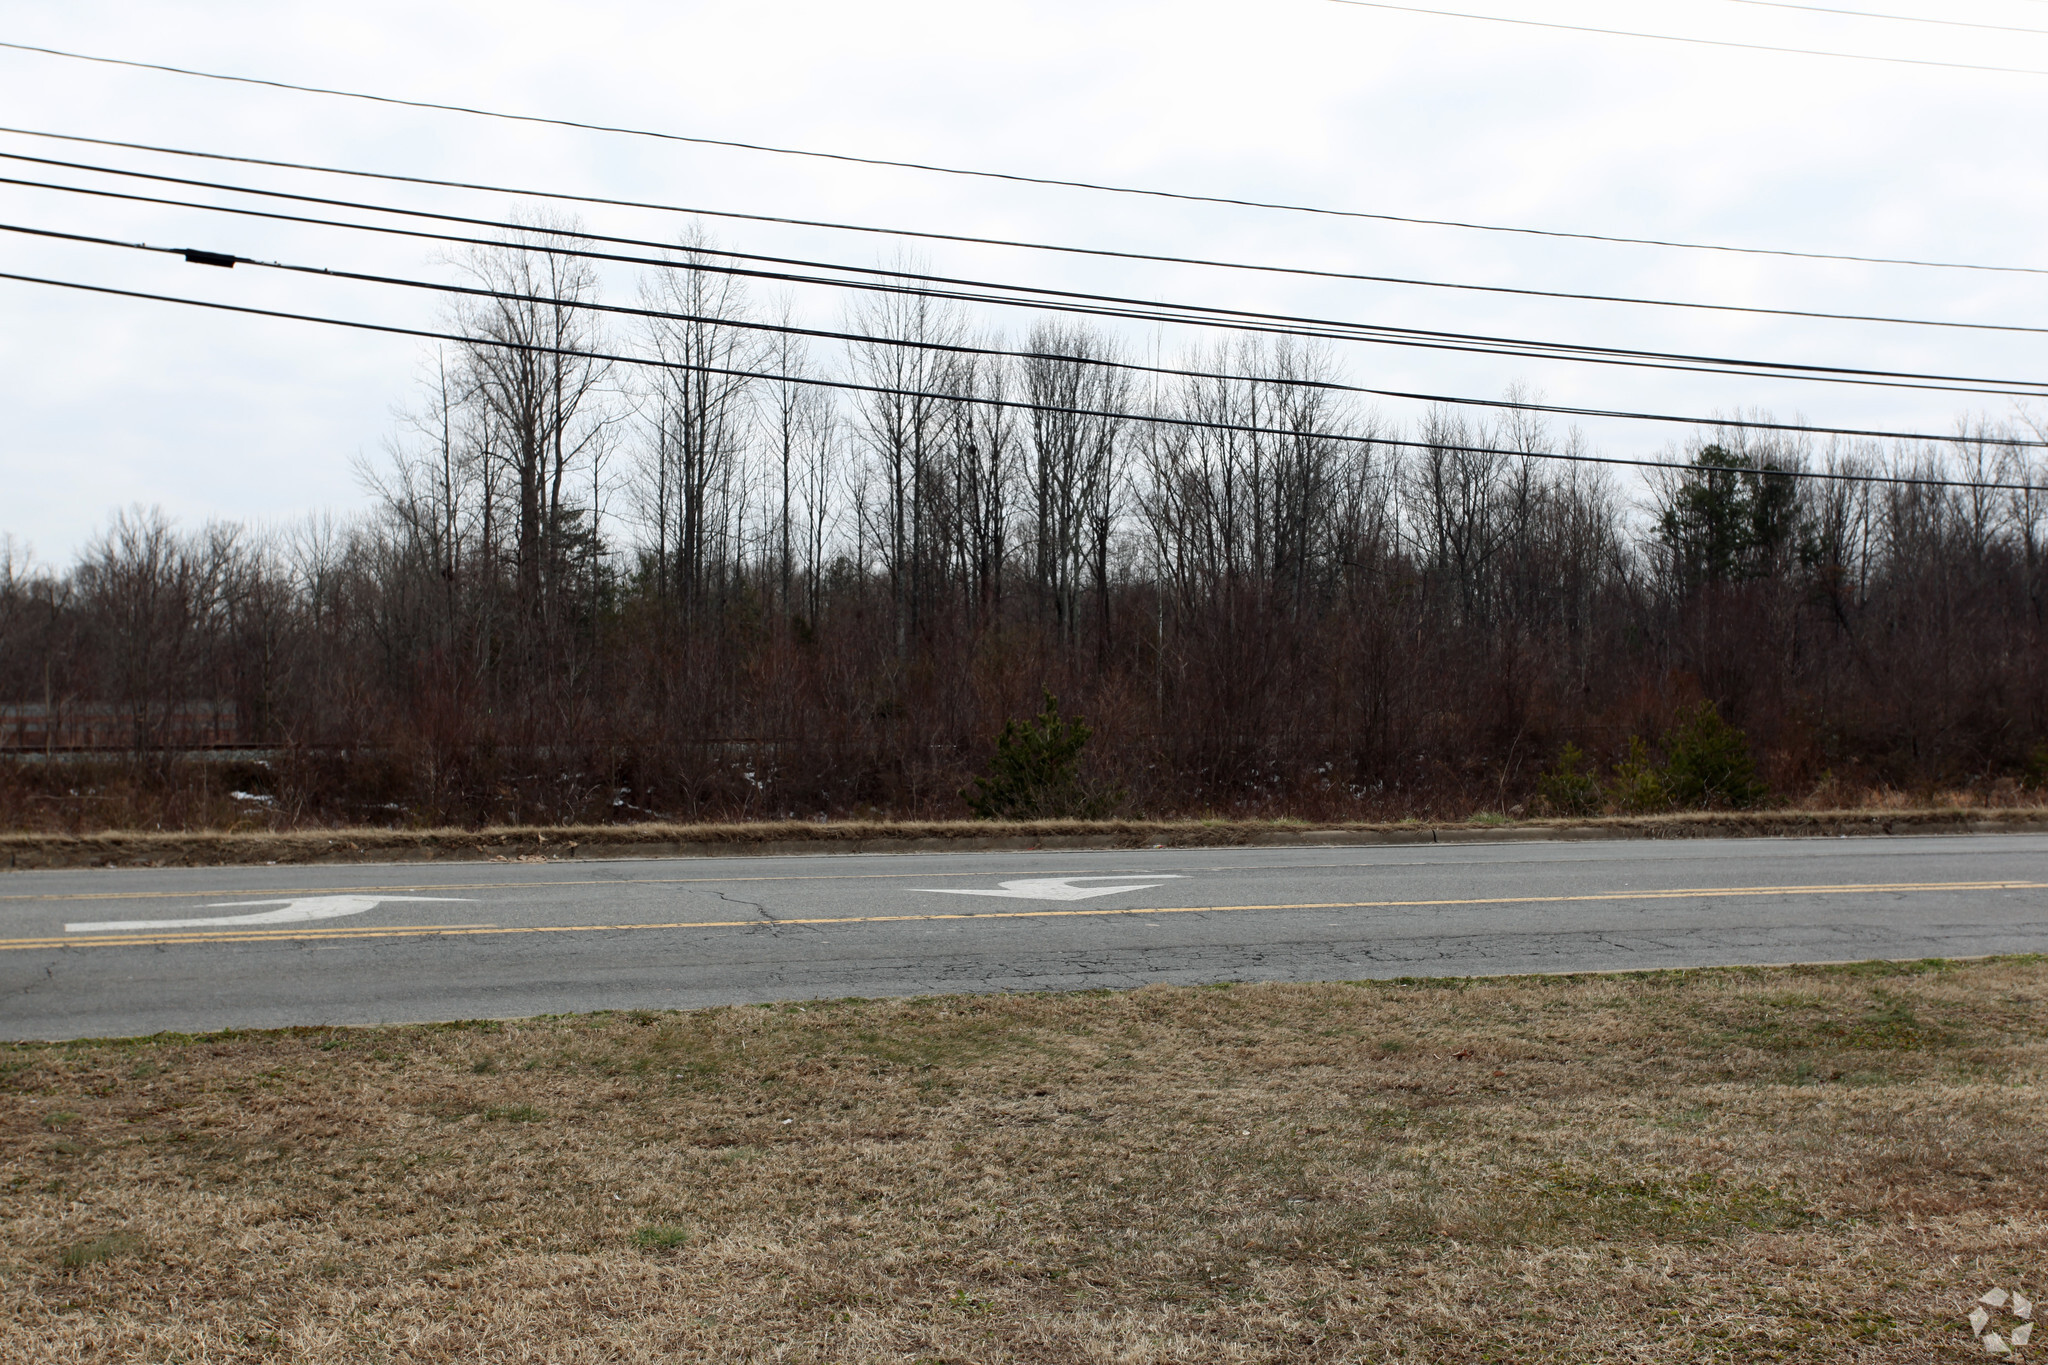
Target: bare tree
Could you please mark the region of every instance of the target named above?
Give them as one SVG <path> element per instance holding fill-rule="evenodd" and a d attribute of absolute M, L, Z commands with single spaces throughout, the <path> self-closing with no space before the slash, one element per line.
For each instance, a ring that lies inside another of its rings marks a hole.
<path fill-rule="evenodd" d="M 464 300 L 457 313 L 463 335 L 460 397 L 475 413 L 487 511 L 503 526 L 495 505 L 501 494 L 509 502 L 511 552 L 520 618 L 537 642 L 549 634 L 557 614 L 582 599 L 569 591 L 575 576 L 590 569 L 589 509 L 575 505 L 572 473 L 595 459 L 613 416 L 605 409 L 609 367 L 592 355 L 605 349 L 600 327 L 586 305 L 597 300 L 599 283 L 589 262 L 557 249 L 577 241 L 574 223 L 536 218 L 502 245 L 473 248 L 461 263 L 490 297 Z M 491 475 L 503 471 L 503 486 Z"/>
<path fill-rule="evenodd" d="M 861 337 L 848 348 L 854 378 L 866 387 L 855 400 L 854 428 L 876 466 L 878 499 L 873 539 L 882 556 L 888 578 L 898 655 L 907 654 L 911 635 L 929 609 L 945 545 L 933 522 L 933 497 L 954 405 L 949 396 L 955 360 L 941 348 L 960 343 L 962 328 L 958 315 L 941 302 L 921 295 L 882 293 L 865 297 L 850 307 L 849 329 Z M 916 271 L 907 259 L 897 267 L 908 276 Z"/>
<path fill-rule="evenodd" d="M 87 548 L 76 571 L 82 610 L 99 631 L 105 671 L 100 680 L 101 698 L 121 708 L 133 746 L 140 751 L 173 743 L 182 704 L 218 701 L 224 680 L 212 651 L 228 636 L 229 605 L 239 567 L 238 528 L 214 523 L 193 537 L 180 535 L 160 509 L 135 509 L 115 516 L 109 528 Z"/>
<path fill-rule="evenodd" d="M 949 377 L 958 400 L 952 408 L 945 451 L 943 528 L 971 630 L 996 621 L 1003 601 L 1005 562 L 1009 552 L 1009 531 L 1019 446 L 1013 411 L 1006 406 L 1011 367 L 1001 357 L 969 356 L 954 366 Z"/>
<path fill-rule="evenodd" d="M 485 498 L 481 479 L 483 452 L 474 427 L 479 414 L 465 408 L 446 350 L 438 347 L 425 380 L 423 405 L 401 416 L 401 432 L 387 443 L 386 460 L 380 467 L 358 458 L 357 477 L 390 520 L 418 574 L 431 581 L 436 617 L 431 629 L 438 647 L 451 658 L 458 652 L 462 635 L 464 587 L 488 587 L 464 582 L 473 560 L 489 548 L 479 543 Z M 488 577 L 487 563 L 479 576 Z"/>
<path fill-rule="evenodd" d="M 1119 358 L 1109 338 L 1080 325 L 1042 322 L 1030 333 L 1022 366 L 1025 394 L 1030 404 L 1030 435 L 1024 480 L 1029 502 L 1027 530 L 1034 589 L 1064 640 L 1072 644 L 1079 628 L 1080 595 L 1085 585 L 1095 587 L 1107 631 L 1109 549 L 1122 494 L 1125 415 L 1132 399 L 1128 371 L 1114 367 Z"/>
<path fill-rule="evenodd" d="M 802 615 L 811 622 L 818 616 L 820 579 L 830 525 L 837 420 L 829 391 L 812 382 L 811 359 L 806 341 L 790 329 L 774 334 L 765 349 L 765 363 L 778 378 L 766 385 L 762 406 L 772 484 L 773 577 L 782 611 L 794 611 L 799 580 L 803 585 Z M 778 327 L 793 329 L 793 311 L 786 300 L 776 317 Z"/>

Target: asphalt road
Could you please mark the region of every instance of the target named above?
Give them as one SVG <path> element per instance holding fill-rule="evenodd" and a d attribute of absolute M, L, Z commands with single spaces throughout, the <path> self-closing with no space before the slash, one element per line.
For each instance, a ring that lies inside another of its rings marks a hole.
<path fill-rule="evenodd" d="M 1221 850 L 930 854 L 0 873 L 0 1038 L 122 1037 L 174 1030 L 518 1017 L 544 1013 L 895 994 L 1131 987 L 1148 983 L 1471 975 L 2048 952 L 2048 836 L 1480 844 Z"/>

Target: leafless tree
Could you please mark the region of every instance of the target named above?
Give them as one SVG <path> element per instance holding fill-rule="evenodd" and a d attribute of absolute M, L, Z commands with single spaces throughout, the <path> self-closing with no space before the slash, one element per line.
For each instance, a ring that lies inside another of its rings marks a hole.
<path fill-rule="evenodd" d="M 822 573 L 833 516 L 833 467 L 837 452 L 837 415 L 829 391 L 810 381 L 814 376 L 808 343 L 792 330 L 774 334 L 766 346 L 765 364 L 778 379 L 765 385 L 762 411 L 771 476 L 772 573 L 782 611 L 800 610 L 807 621 L 816 621 Z M 777 316 L 777 326 L 793 329 L 795 315 L 786 301 Z"/>
<path fill-rule="evenodd" d="M 1119 357 L 1108 338 L 1082 325 L 1042 322 L 1029 334 L 1022 380 L 1031 409 L 1025 485 L 1029 496 L 1030 559 L 1035 591 L 1069 645 L 1077 636 L 1083 587 L 1095 587 L 1100 608 L 1106 614 L 1109 549 L 1122 494 L 1126 416 L 1132 398 L 1128 372 L 1115 367 Z"/>
<path fill-rule="evenodd" d="M 590 571 L 589 508 L 577 505 L 575 474 L 596 459 L 614 416 L 605 407 L 610 367 L 592 356 L 607 349 L 596 315 L 583 306 L 598 299 L 598 279 L 589 262 L 559 249 L 577 242 L 575 224 L 536 217 L 503 245 L 473 248 L 461 261 L 471 278 L 491 295 L 465 300 L 458 308 L 457 324 L 468 340 L 461 344 L 460 400 L 474 415 L 486 516 L 497 523 L 486 534 L 504 534 L 503 521 L 509 513 L 511 559 L 521 620 L 537 639 L 547 637 L 558 613 L 582 600 L 571 588 L 575 578 Z M 500 496 L 510 505 L 497 511 Z"/>
<path fill-rule="evenodd" d="M 743 284 L 733 277 L 701 268 L 712 260 L 710 241 L 696 229 L 670 257 L 670 263 L 643 284 L 643 306 L 670 315 L 650 319 L 645 326 L 656 356 L 674 368 L 653 371 L 649 409 L 642 418 L 653 429 L 643 445 L 635 486 L 642 524 L 652 537 L 653 576 L 659 594 L 687 624 L 696 625 L 726 582 L 739 548 L 733 541 L 738 510 L 734 504 L 753 418 L 754 381 L 747 377 L 765 356 L 758 334 L 732 324 L 748 320 L 749 306 Z"/>
<path fill-rule="evenodd" d="M 1003 405 L 1009 398 L 1010 365 L 999 357 L 962 357 L 948 376 L 958 399 L 950 410 L 943 476 L 945 503 L 943 526 L 951 550 L 952 574 L 957 581 L 971 630 L 999 619 L 1004 595 L 1005 565 L 1010 552 L 1009 533 L 1019 444 L 1013 411 Z"/>
<path fill-rule="evenodd" d="M 180 535 L 159 508 L 137 509 L 116 515 L 108 529 L 86 548 L 76 572 L 82 609 L 101 633 L 101 700 L 121 706 L 137 750 L 157 748 L 168 742 L 181 704 L 213 698 L 221 680 L 209 654 L 227 639 L 238 566 L 238 528 L 216 523 L 189 537 Z"/>
<path fill-rule="evenodd" d="M 897 653 L 906 656 L 912 634 L 929 609 L 945 547 L 931 515 L 946 441 L 955 406 L 950 397 L 956 360 L 942 348 L 960 343 L 963 325 L 954 310 L 925 295 L 882 293 L 865 297 L 850 308 L 849 329 L 861 337 L 848 348 L 853 379 L 866 387 L 857 394 L 852 425 L 876 467 L 877 502 L 872 510 L 877 520 L 869 537 L 881 553 L 889 585 Z M 905 260 L 898 269 L 914 275 L 915 263 Z"/>

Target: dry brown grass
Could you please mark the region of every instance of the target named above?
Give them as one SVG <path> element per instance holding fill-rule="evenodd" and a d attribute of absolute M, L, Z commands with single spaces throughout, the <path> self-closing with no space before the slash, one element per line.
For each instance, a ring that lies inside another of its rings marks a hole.
<path fill-rule="evenodd" d="M 23 870 L 44 868 L 197 866 L 455 860 L 545 861 L 596 857 L 1053 848 L 1212 847 L 1339 840 L 1400 843 L 1503 836 L 1618 838 L 1791 837 L 1920 833 L 2017 832 L 2048 829 L 2048 804 L 1975 806 L 1959 798 L 1932 805 L 1672 813 L 1559 819 L 1514 819 L 1484 812 L 1464 821 L 1328 822 L 1228 819 L 984 821 L 778 821 L 413 829 L 107 831 L 96 833 L 0 832 L 0 867 Z"/>
<path fill-rule="evenodd" d="M 0 1358 L 40 1361 L 1690 1361 L 1983 1359 L 1961 1316 L 1990 1283 L 2044 1288 L 2048 1138 L 2042 1088 L 2048 960 L 1976 963 L 1505 980 L 1141 990 L 1134 993 L 853 1002 L 373 1030 L 309 1030 L 0 1049 Z"/>

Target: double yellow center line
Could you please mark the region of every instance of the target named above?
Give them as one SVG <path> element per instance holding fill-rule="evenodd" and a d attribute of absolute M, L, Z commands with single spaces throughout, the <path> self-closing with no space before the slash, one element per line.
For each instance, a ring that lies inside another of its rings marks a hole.
<path fill-rule="evenodd" d="M 404 937 L 489 937 L 519 935 L 610 933 L 1033 919 L 1107 918 L 1246 912 L 1430 909 L 1491 906 L 1554 905 L 1713 899 L 2048 890 L 2048 882 L 1988 881 L 1696 888 L 1629 891 L 1569 895 L 1126 908 L 1102 907 L 743 919 L 738 920 L 502 926 L 492 924 L 418 925 L 120 933 L 0 939 L 0 950 L 40 950 L 64 947 L 121 947 L 280 942 L 375 940 Z"/>

